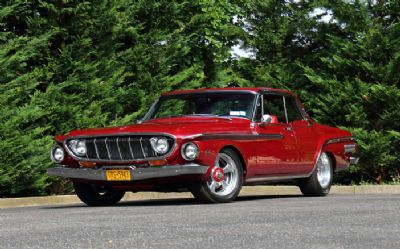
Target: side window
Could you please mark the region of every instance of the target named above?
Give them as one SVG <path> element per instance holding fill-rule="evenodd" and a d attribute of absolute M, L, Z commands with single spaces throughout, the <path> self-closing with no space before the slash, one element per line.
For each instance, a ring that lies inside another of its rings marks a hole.
<path fill-rule="evenodd" d="M 288 96 L 290 97 L 285 97 L 286 107 L 287 112 L 288 122 L 291 122 L 299 120 L 303 120 L 303 118 L 297 104 L 295 99 L 293 98 L 295 97 Z"/>
<path fill-rule="evenodd" d="M 284 109 L 283 96 L 274 94 L 266 94 L 262 97 L 264 97 L 263 102 L 264 100 L 264 114 L 266 114 L 273 115 L 277 117 L 279 123 L 286 123 L 285 111 Z"/>

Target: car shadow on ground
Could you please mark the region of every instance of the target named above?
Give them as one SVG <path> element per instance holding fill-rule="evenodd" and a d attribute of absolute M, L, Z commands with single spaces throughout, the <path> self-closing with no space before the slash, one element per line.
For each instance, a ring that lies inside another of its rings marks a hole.
<path fill-rule="evenodd" d="M 197 200 L 193 198 L 173 198 L 169 199 L 161 199 L 141 200 L 127 201 L 123 201 L 112 207 L 145 206 L 178 206 L 201 205 L 221 205 L 217 204 L 204 203 Z M 303 197 L 303 195 L 255 195 L 253 196 L 241 196 L 236 199 L 233 203 L 240 202 L 249 202 L 259 200 L 272 199 L 295 198 Z M 57 206 L 51 206 L 39 207 L 42 209 L 57 209 L 80 208 L 85 208 L 89 207 L 82 203 L 82 204 L 63 205 Z M 102 208 L 101 206 L 97 208 Z"/>

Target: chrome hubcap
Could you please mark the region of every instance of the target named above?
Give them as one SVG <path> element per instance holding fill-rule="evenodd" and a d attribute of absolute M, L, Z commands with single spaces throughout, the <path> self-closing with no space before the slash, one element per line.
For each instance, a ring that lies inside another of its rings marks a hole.
<path fill-rule="evenodd" d="M 329 157 L 326 153 L 322 153 L 319 158 L 317 164 L 317 178 L 319 183 L 322 188 L 327 188 L 329 185 L 332 177 L 331 170 L 331 165 Z"/>
<path fill-rule="evenodd" d="M 232 193 L 236 187 L 238 183 L 238 173 L 237 166 L 235 162 L 228 154 L 220 153 L 217 158 L 216 163 L 212 171 L 211 176 L 207 184 L 207 185 L 211 192 L 217 195 L 222 196 L 228 195 Z"/>

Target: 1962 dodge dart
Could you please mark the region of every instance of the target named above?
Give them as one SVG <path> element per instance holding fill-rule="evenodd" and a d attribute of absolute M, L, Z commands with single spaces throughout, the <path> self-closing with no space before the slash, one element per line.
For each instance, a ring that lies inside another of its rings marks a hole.
<path fill-rule="evenodd" d="M 334 173 L 358 162 L 358 147 L 351 133 L 340 129 L 317 124 L 306 112 L 296 95 L 289 91 L 266 88 L 221 88 L 177 91 L 163 94 L 150 108 L 147 114 L 138 124 L 119 127 L 78 130 L 55 137 L 56 145 L 51 152 L 51 158 L 59 166 L 48 169 L 48 174 L 72 179 L 77 196 L 85 203 L 92 206 L 111 205 L 117 203 L 123 196 L 126 191 L 191 191 L 197 199 L 208 202 L 229 202 L 237 197 L 243 185 L 287 183 L 298 185 L 305 196 L 323 196 L 329 193 Z"/>

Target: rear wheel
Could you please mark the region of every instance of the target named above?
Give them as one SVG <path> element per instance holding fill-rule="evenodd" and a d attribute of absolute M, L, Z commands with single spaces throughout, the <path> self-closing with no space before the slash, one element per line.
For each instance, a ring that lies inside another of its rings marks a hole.
<path fill-rule="evenodd" d="M 303 181 L 300 185 L 300 189 L 302 193 L 306 196 L 326 196 L 329 192 L 332 184 L 333 176 L 333 167 L 332 160 L 328 154 L 323 152 L 318 159 L 317 164 L 310 178 Z"/>
<path fill-rule="evenodd" d="M 80 200 L 90 206 L 109 206 L 113 205 L 117 203 L 121 200 L 125 193 L 124 191 L 118 190 L 113 189 L 113 188 L 95 184 L 88 184 L 84 183 L 74 182 L 74 188 L 76 193 Z"/>
<path fill-rule="evenodd" d="M 235 199 L 238 195 L 241 189 L 243 181 L 243 169 L 242 164 L 239 158 L 235 152 L 230 149 L 226 149 L 218 154 L 214 168 L 212 170 L 210 178 L 205 182 L 200 183 L 192 187 L 191 191 L 195 198 L 205 202 L 222 203 L 229 202 Z"/>

